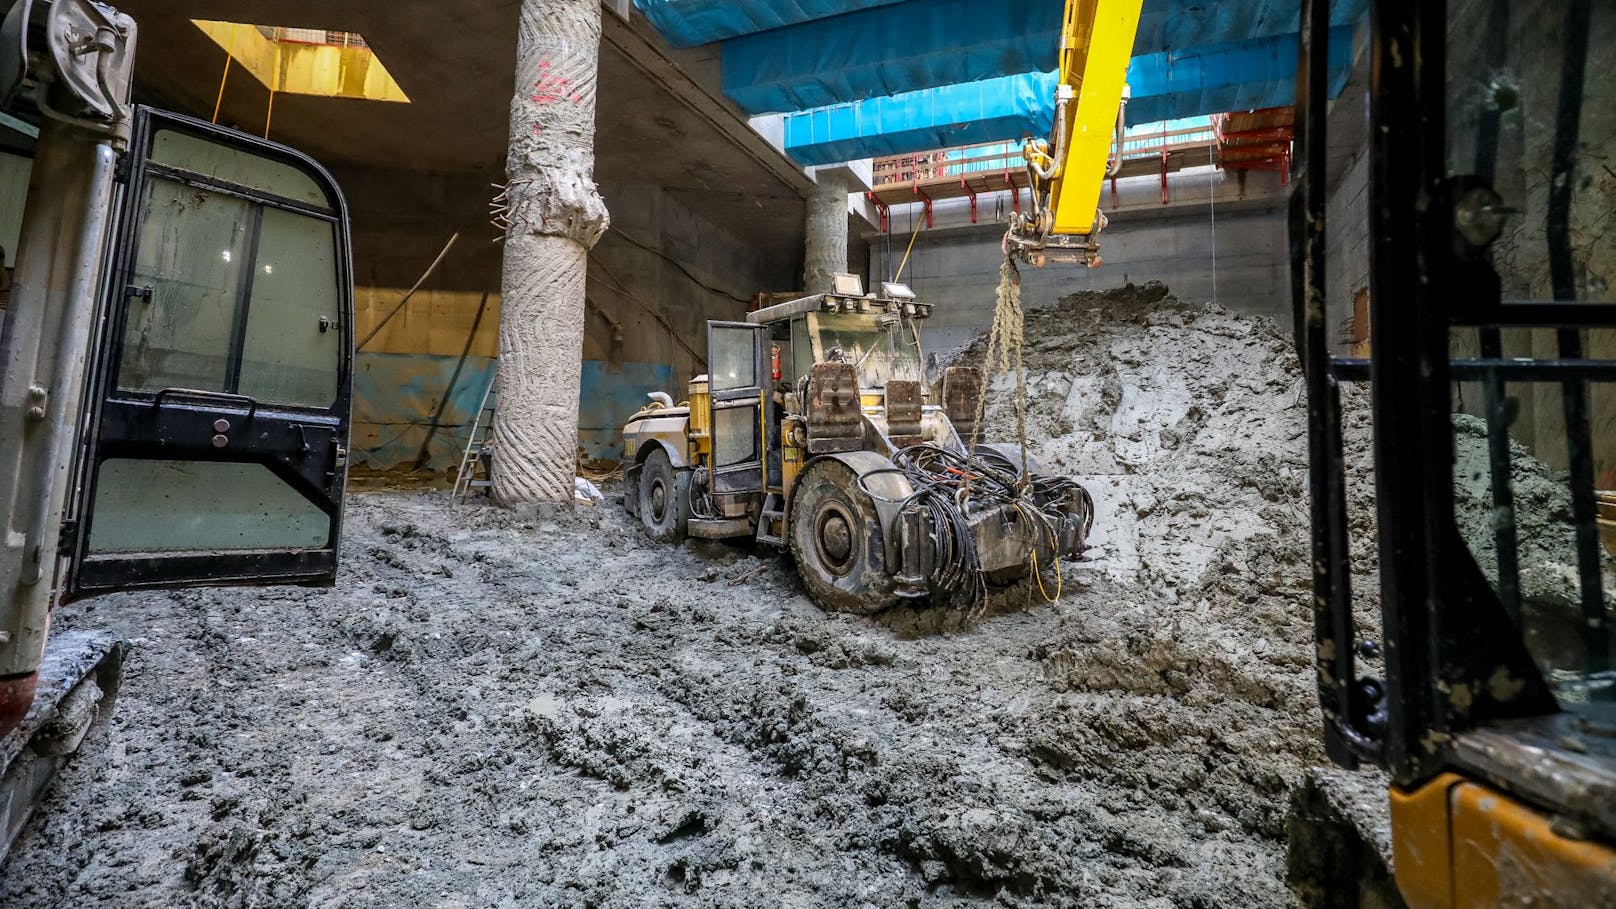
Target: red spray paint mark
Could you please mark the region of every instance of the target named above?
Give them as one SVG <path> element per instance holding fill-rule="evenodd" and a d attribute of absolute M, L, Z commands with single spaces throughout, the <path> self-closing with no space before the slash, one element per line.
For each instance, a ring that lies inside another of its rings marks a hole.
<path fill-rule="evenodd" d="M 531 86 L 537 91 L 529 98 L 536 104 L 549 105 L 559 101 L 571 100 L 575 104 L 582 104 L 584 99 L 581 93 L 572 90 L 574 85 L 573 80 L 549 73 L 552 65 L 546 60 L 540 62 L 540 79 Z"/>

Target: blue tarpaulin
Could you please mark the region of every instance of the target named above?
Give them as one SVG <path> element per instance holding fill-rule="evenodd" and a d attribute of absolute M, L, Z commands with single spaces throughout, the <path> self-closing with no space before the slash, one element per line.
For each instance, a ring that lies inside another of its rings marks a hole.
<path fill-rule="evenodd" d="M 809 166 L 1049 134 L 1057 77 L 1052 70 L 906 93 L 793 114 L 785 118 L 785 150 L 795 160 Z M 1135 57 L 1127 76 L 1134 96 L 1127 113 L 1131 124 L 1293 104 L 1298 35 L 1284 35 L 1258 41 Z M 1350 72 L 1353 27 L 1340 25 L 1330 32 L 1330 63 L 1334 80 L 1332 95 L 1340 93 Z"/>
<path fill-rule="evenodd" d="M 685 48 L 905 2 L 901 0 L 635 0 L 635 5 L 670 43 Z M 1199 45 L 1293 33 L 1299 28 L 1299 4 L 1292 0 L 1250 0 L 1215 2 L 1204 0 L 1145 0 L 1135 54 L 1147 54 Z M 1337 0 L 1332 18 L 1333 25 L 1350 24 L 1365 8 L 1368 0 Z M 1001 0 L 979 0 L 974 16 L 997 14 Z M 912 21 L 922 10 L 907 5 L 902 17 Z M 1047 5 L 1059 13 L 1062 0 L 1048 0 Z M 856 28 L 864 26 L 855 18 L 849 25 Z"/>
<path fill-rule="evenodd" d="M 785 147 L 789 156 L 806 166 L 1003 140 L 1029 133 L 1047 135 L 1053 122 L 1053 98 L 1058 78 L 1052 73 L 1031 73 L 903 94 L 793 114 L 785 118 Z"/>
<path fill-rule="evenodd" d="M 1188 53 L 1170 52 L 1135 57 L 1129 67 L 1128 80 L 1133 99 L 1127 107 L 1128 124 L 1294 104 L 1299 35 L 1292 34 L 1238 43 L 1199 47 Z M 1330 31 L 1329 61 L 1333 78 L 1331 97 L 1339 94 L 1349 76 L 1352 59 L 1353 27 L 1340 25 Z"/>
<path fill-rule="evenodd" d="M 1056 65 L 1062 9 L 1060 0 L 910 0 L 904 3 L 724 41 L 722 56 L 723 92 L 749 113 L 792 111 L 934 87 L 1053 69 Z"/>
<path fill-rule="evenodd" d="M 1145 0 L 1133 53 L 1137 56 L 1173 51 L 1184 51 L 1204 45 L 1224 44 L 1294 34 L 1300 29 L 1300 4 L 1294 0 L 1245 0 L 1218 2 L 1203 0 Z M 1331 26 L 1353 25 L 1367 7 L 1368 0 L 1332 0 Z"/>
<path fill-rule="evenodd" d="M 749 113 L 795 111 L 979 80 L 1054 69 L 1060 40 L 1062 4 L 1059 0 L 909 0 L 905 2 L 737 38 L 723 42 L 723 92 Z M 1133 54 L 1190 53 L 1211 46 L 1254 42 L 1296 34 L 1299 16 L 1295 0 L 1249 0 L 1208 4 L 1205 0 L 1146 0 Z M 1335 0 L 1332 24 L 1351 25 L 1362 13 L 1368 0 Z"/>
<path fill-rule="evenodd" d="M 635 5 L 671 44 L 680 47 L 694 46 L 860 10 L 897 3 L 902 0 L 635 0 Z"/>

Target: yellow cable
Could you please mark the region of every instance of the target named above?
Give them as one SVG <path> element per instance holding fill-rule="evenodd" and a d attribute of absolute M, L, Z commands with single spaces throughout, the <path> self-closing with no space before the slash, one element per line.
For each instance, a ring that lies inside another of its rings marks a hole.
<path fill-rule="evenodd" d="M 1038 564 L 1036 548 L 1031 551 L 1031 559 L 1037 586 L 1046 603 L 1052 603 L 1055 601 L 1050 598 L 1042 582 L 1041 571 Z"/>
<path fill-rule="evenodd" d="M 222 107 L 222 103 L 233 59 L 233 53 L 235 44 L 236 32 L 238 26 L 233 24 L 231 30 L 231 37 L 227 51 L 227 55 L 216 102 L 216 106 L 213 114 L 212 123 L 217 124 Z"/>
<path fill-rule="evenodd" d="M 274 46 L 274 68 L 272 78 L 272 83 L 269 87 L 268 106 L 263 136 L 265 140 L 269 139 L 274 110 L 275 99 L 277 92 L 276 85 L 283 83 L 283 74 L 281 70 L 281 54 L 280 45 L 277 41 Z"/>
<path fill-rule="evenodd" d="M 900 282 L 905 268 L 909 260 L 919 233 L 923 224 L 923 220 L 917 218 L 915 228 L 904 257 L 893 279 L 894 283 Z"/>
<path fill-rule="evenodd" d="M 1039 591 L 1047 603 L 1053 604 L 1059 601 L 1062 594 L 1063 581 L 1060 570 L 1058 552 L 1055 558 L 1055 564 L 1057 575 L 1057 592 L 1052 600 L 1042 582 L 1042 578 L 1037 559 L 1037 546 L 1035 545 L 1030 551 L 1031 561 Z M 1024 522 L 1030 523 L 1025 512 L 1019 503 L 1015 503 L 1014 507 L 1021 516 Z"/>

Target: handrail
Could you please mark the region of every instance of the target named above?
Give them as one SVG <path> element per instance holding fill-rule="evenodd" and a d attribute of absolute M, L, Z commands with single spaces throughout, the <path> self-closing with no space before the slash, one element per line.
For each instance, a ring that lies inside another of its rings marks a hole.
<path fill-rule="evenodd" d="M 872 184 L 879 186 L 948 180 L 991 175 L 998 172 L 1020 172 L 1025 162 L 1020 143 L 1005 141 L 878 158 L 873 163 Z M 1122 153 L 1124 160 L 1208 148 L 1216 143 L 1216 131 L 1209 125 L 1130 136 L 1125 139 Z"/>

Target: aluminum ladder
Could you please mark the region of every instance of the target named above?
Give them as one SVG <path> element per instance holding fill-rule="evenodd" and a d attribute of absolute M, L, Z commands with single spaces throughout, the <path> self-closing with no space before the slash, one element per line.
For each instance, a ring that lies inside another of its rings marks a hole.
<path fill-rule="evenodd" d="M 475 489 L 488 489 L 492 486 L 490 469 L 494 446 L 492 437 L 494 414 L 496 407 L 495 389 L 497 374 L 497 367 L 491 372 L 489 382 L 476 417 L 472 424 L 471 432 L 460 463 L 452 493 L 452 502 L 457 505 L 465 503 Z"/>

